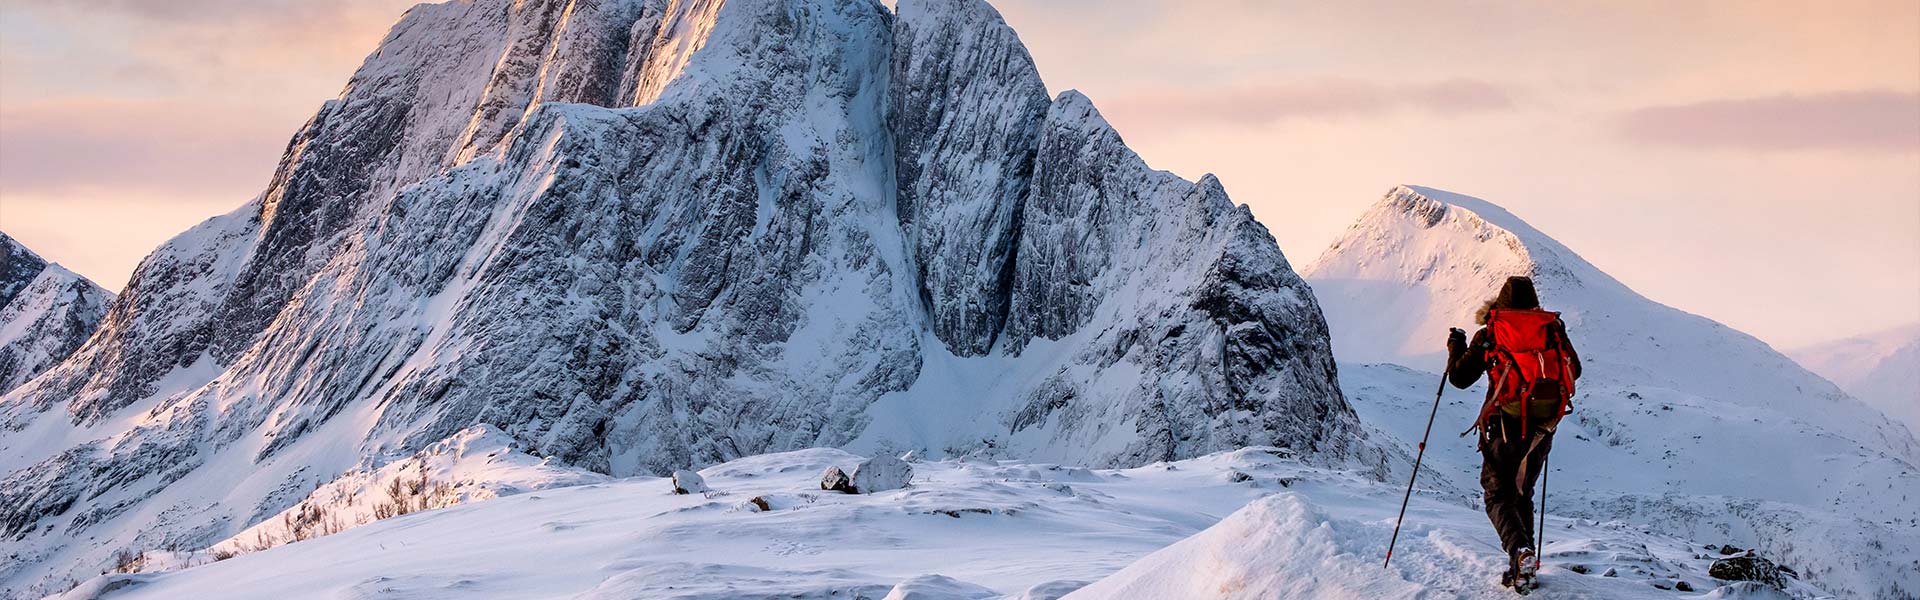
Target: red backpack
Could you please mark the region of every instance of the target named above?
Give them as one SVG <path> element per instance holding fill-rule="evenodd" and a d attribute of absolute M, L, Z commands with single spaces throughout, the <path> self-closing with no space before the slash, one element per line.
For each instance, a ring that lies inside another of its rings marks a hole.
<path fill-rule="evenodd" d="M 1487 400 L 1474 426 L 1479 429 L 1497 411 L 1521 418 L 1523 423 L 1542 422 L 1548 432 L 1555 428 L 1560 418 L 1570 411 L 1570 399 L 1574 392 L 1574 379 L 1564 326 L 1557 313 L 1541 310 L 1494 309 L 1490 310 L 1486 326 L 1492 346 L 1487 352 L 1488 375 L 1490 382 Z"/>

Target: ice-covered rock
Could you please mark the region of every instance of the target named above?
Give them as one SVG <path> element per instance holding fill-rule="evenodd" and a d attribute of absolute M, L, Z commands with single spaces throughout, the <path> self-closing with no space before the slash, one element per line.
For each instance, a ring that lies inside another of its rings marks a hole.
<path fill-rule="evenodd" d="M 871 458 L 859 464 L 849 478 L 851 486 L 856 493 L 869 494 L 904 488 L 909 485 L 912 479 L 913 469 L 910 464 L 894 456 L 882 454 Z"/>
<path fill-rule="evenodd" d="M 675 470 L 671 476 L 674 494 L 701 494 L 709 491 L 706 482 L 698 473 L 687 470 Z"/>

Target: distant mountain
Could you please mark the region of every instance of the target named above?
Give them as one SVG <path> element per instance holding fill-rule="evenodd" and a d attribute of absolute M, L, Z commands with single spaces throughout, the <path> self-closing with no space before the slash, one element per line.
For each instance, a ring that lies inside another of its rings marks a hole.
<path fill-rule="evenodd" d="M 0 531 L 16 548 L 0 584 L 18 590 L 97 570 L 117 549 L 202 548 L 282 511 L 348 469 L 380 467 L 480 424 L 562 464 L 621 477 L 705 465 L 743 456 L 816 446 L 1132 466 L 1251 445 L 1285 446 L 1315 461 L 1381 468 L 1340 392 L 1320 308 L 1266 230 L 1210 176 L 1193 182 L 1147 167 L 1082 94 L 1049 95 L 1019 37 L 981 0 L 901 0 L 897 14 L 876 0 L 472 0 L 414 7 L 293 140 L 263 195 L 166 243 L 142 263 L 91 345 L 0 403 L 0 445 Z"/>
<path fill-rule="evenodd" d="M 1586 368 L 1572 414 L 1556 437 L 1550 478 L 1558 514 L 1627 521 L 1696 539 L 1727 538 L 1786 557 L 1828 590 L 1867 597 L 1920 588 L 1920 575 L 1905 562 L 1920 552 L 1920 520 L 1914 520 L 1913 499 L 1920 497 L 1920 446 L 1910 431 L 1747 334 L 1643 297 L 1511 213 L 1479 198 L 1405 185 L 1389 192 L 1304 272 L 1321 299 L 1341 364 L 1342 387 L 1364 420 L 1411 444 L 1419 438 L 1442 366 L 1447 327 L 1475 328 L 1475 314 L 1509 275 L 1533 276 L 1547 309 L 1560 311 Z M 1445 489 L 1473 490 L 1479 464 L 1470 442 L 1448 440 L 1430 448 L 1428 459 L 1453 480 Z M 1484 392 L 1450 390 L 1437 428 L 1466 429 Z"/>
<path fill-rule="evenodd" d="M 114 295 L 89 280 L 42 258 L 0 231 L 0 391 L 10 390 L 45 371 L 71 354 L 85 342 L 102 320 Z"/>
<path fill-rule="evenodd" d="M 1916 432 L 1920 432 L 1920 323 L 1828 342 L 1790 351 L 1789 355 L 1807 368 L 1829 379 L 1848 392 L 1903 423 Z"/>

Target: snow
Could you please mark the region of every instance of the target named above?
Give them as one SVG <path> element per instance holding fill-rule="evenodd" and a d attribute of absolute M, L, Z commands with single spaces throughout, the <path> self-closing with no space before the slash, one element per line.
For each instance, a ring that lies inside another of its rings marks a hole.
<path fill-rule="evenodd" d="M 310 537 L 317 537 L 363 525 L 391 516 L 393 512 L 426 510 L 557 487 L 573 486 L 607 481 L 603 475 L 553 464 L 520 451 L 516 442 L 495 428 L 483 425 L 469 428 L 410 457 L 387 464 L 375 470 L 353 470 L 317 488 L 293 506 L 208 548 L 208 553 L 240 554 L 268 549 Z"/>
<path fill-rule="evenodd" d="M 1920 323 L 1827 342 L 1792 350 L 1787 353 L 1806 368 L 1827 378 L 1851 394 L 1906 425 L 1920 436 Z"/>
<path fill-rule="evenodd" d="M 1272 447 L 1248 449 L 1118 471 L 1015 461 L 948 460 L 920 463 L 913 488 L 861 495 L 820 493 L 814 476 L 828 466 L 851 468 L 863 458 L 839 450 L 815 449 L 743 458 L 700 471 L 714 490 L 707 495 L 674 495 L 665 478 L 642 477 L 553 488 L 390 518 L 339 533 L 171 572 L 110 575 L 83 583 L 68 599 L 119 584 L 113 599 L 395 596 L 643 598 L 1053 598 L 1079 588 L 1067 598 L 1508 597 L 1493 581 L 1502 565 L 1497 543 L 1478 510 L 1426 492 L 1415 495 L 1391 570 L 1382 571 L 1379 563 L 1399 500 L 1398 483 L 1378 481 L 1364 473 L 1308 466 Z M 1715 590 L 1702 543 L 1643 532 L 1634 526 L 1551 517 L 1541 597 L 1670 598 L 1655 582 L 1688 581 L 1700 591 Z M 771 512 L 747 508 L 752 498 L 771 498 Z M 1810 598 L 1817 592 L 1796 583 L 1794 593 Z"/>
<path fill-rule="evenodd" d="M 709 491 L 704 479 L 693 471 L 677 470 L 671 474 L 672 487 L 675 494 L 701 494 Z"/>
<path fill-rule="evenodd" d="M 1698 544 L 1737 543 L 1789 561 L 1828 592 L 1861 595 L 1920 588 L 1913 435 L 1742 333 L 1647 300 L 1492 203 L 1426 188 L 1398 187 L 1300 279 L 1265 228 L 1210 175 L 1191 182 L 1148 166 L 1078 91 L 1050 98 L 1020 40 L 982 0 L 913 0 L 891 16 L 877 3 L 828 0 L 473 0 L 416 7 L 299 134 L 263 195 L 170 241 L 145 261 L 92 343 L 0 401 L 0 523 L 12 541 L 0 566 L 0 593 L 39 595 L 137 550 L 151 572 L 92 578 L 71 596 L 158 597 L 1057 597 L 1091 581 L 1087 596 L 1140 597 L 1155 592 L 1490 597 L 1499 554 L 1477 505 L 1476 455 L 1458 439 L 1433 444 L 1393 570 L 1365 581 L 1317 575 L 1371 573 L 1435 382 L 1438 343 L 1508 274 L 1534 274 L 1553 308 L 1564 308 L 1590 373 L 1555 456 L 1546 582 L 1575 596 L 1653 597 L 1658 585 L 1687 579 L 1708 590 Z M 852 469 L 866 494 L 823 493 L 821 472 Z M 700 467 L 705 492 L 676 495 L 662 473 Z M 1474 394 L 1450 391 L 1442 417 L 1463 427 Z"/>
<path fill-rule="evenodd" d="M 49 262 L 0 231 L 0 393 L 16 388 L 62 361 L 85 342 L 105 316 L 113 295 L 94 283 L 56 263 Z"/>
<path fill-rule="evenodd" d="M 1472 327 L 1474 312 L 1510 274 L 1534 276 L 1547 309 L 1561 311 L 1586 368 L 1572 414 L 1561 424 L 1548 474 L 1558 513 L 1603 521 L 1620 521 L 1688 537 L 1722 539 L 1803 568 L 1801 572 L 1833 593 L 1872 596 L 1920 586 L 1912 561 L 1920 555 L 1920 520 L 1914 517 L 1920 482 L 1912 433 L 1746 334 L 1642 297 L 1509 212 L 1478 199 L 1405 185 L 1391 191 L 1305 272 L 1323 301 L 1341 365 L 1341 386 L 1362 421 L 1410 447 L 1419 437 L 1435 395 L 1446 327 Z M 1446 391 L 1422 478 L 1433 477 L 1436 490 L 1473 502 L 1479 461 L 1470 442 L 1449 435 L 1468 428 L 1484 390 Z"/>

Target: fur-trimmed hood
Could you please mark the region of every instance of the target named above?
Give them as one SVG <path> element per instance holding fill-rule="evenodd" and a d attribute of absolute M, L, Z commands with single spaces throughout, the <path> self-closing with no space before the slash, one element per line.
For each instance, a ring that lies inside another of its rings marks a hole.
<path fill-rule="evenodd" d="M 1541 305 L 1534 284 L 1530 278 L 1525 276 L 1511 276 L 1506 280 L 1497 296 L 1489 300 L 1476 311 L 1476 323 L 1482 325 L 1487 324 L 1491 309 L 1539 309 Z"/>

